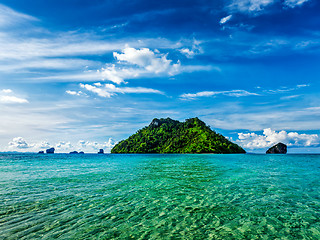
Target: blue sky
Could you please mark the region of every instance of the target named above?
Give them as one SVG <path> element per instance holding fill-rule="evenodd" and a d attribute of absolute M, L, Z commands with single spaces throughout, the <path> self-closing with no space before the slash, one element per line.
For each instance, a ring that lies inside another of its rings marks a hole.
<path fill-rule="evenodd" d="M 93 0 L 89 1 L 35 0 L 1 0 L 0 5 L 0 151 L 38 151 L 53 145 L 59 153 L 74 150 L 93 152 L 102 147 L 108 152 L 114 143 L 129 136 L 137 130 L 150 123 L 153 118 L 168 117 L 179 120 L 197 116 L 218 132 L 228 137 L 242 146 L 249 152 L 263 152 L 272 145 L 280 141 L 289 145 L 289 152 L 320 152 L 320 94 L 319 72 L 320 54 L 320 3 L 315 0 L 294 0 L 166 1 L 117 1 Z"/>

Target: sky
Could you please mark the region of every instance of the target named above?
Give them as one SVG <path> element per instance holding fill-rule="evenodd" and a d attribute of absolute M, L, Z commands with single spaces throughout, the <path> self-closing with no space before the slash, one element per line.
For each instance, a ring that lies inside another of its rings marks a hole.
<path fill-rule="evenodd" d="M 108 153 L 116 142 L 126 138 L 151 122 L 153 118 L 169 117 L 183 122 L 187 118 L 198 117 L 213 129 L 241 146 L 248 152 L 259 153 L 279 142 L 287 144 L 289 153 L 320 153 L 320 70 L 320 3 L 316 0 L 172 0 L 168 1 L 132 0 L 128 1 L 120 0 L 0 0 L 0 151 L 37 152 L 53 146 L 57 152 L 75 151 L 96 152 L 102 147 Z"/>

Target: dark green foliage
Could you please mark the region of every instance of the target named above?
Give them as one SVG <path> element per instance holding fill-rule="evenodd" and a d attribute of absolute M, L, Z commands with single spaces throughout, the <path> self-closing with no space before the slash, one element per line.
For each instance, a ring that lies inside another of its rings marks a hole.
<path fill-rule="evenodd" d="M 197 118 L 188 119 L 184 122 L 175 121 L 169 118 L 162 118 L 160 119 L 154 119 L 149 126 L 143 128 L 131 136 L 127 139 L 122 141 L 115 145 L 111 151 L 111 153 L 245 153 L 245 150 L 209 128 L 206 124 Z"/>

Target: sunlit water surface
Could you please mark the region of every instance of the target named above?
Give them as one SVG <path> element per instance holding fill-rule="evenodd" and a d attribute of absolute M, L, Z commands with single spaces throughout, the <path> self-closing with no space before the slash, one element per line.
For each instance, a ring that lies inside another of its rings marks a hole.
<path fill-rule="evenodd" d="M 78 155 L 59 154 L 49 155 L 25 154 L 0 154 L 0 239 L 225 239 L 320 239 L 320 155 L 162 155 L 96 155 L 92 154 Z"/>

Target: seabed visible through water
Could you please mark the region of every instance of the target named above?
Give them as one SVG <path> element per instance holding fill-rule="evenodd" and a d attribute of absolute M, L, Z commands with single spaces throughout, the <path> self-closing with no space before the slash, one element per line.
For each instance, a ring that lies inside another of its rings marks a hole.
<path fill-rule="evenodd" d="M 0 154 L 0 239 L 224 239 L 320 239 L 320 155 L 214 155 L 210 154 L 192 155 L 100 155 L 92 154 L 76 155 L 60 154 L 48 155 L 26 154 Z"/>

